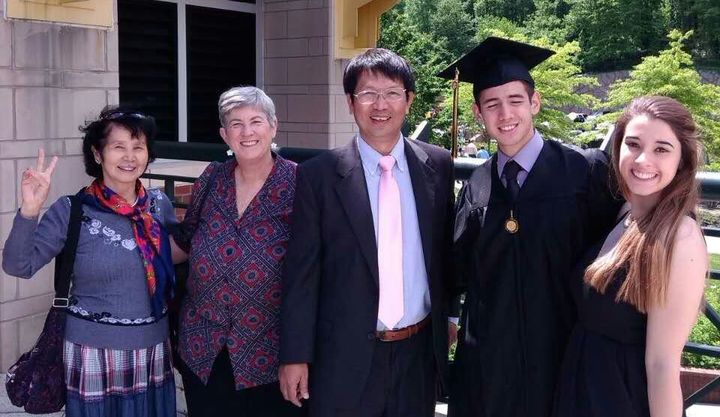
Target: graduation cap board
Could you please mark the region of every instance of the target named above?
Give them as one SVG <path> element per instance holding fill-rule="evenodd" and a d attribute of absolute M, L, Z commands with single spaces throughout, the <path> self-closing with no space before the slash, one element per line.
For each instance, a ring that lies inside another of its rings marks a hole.
<path fill-rule="evenodd" d="M 515 80 L 525 81 L 534 87 L 534 81 L 530 75 L 529 71 L 555 53 L 551 50 L 507 39 L 495 37 L 488 37 L 484 41 L 436 75 L 442 78 L 453 80 L 453 123 L 452 130 L 453 156 L 457 156 L 457 123 L 458 85 L 459 81 L 473 83 L 473 96 L 485 89 L 502 85 Z"/>
<path fill-rule="evenodd" d="M 554 54 L 554 51 L 515 41 L 496 37 L 489 37 L 466 54 L 451 64 L 437 75 L 442 78 L 453 80 L 458 72 L 458 81 L 473 83 L 478 91 L 517 80 L 525 81 L 534 86 L 534 81 L 528 72 L 533 68 Z"/>

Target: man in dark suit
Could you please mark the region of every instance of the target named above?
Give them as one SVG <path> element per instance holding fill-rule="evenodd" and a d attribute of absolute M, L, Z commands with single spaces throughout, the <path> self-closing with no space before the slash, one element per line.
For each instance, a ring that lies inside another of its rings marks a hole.
<path fill-rule="evenodd" d="M 453 204 L 453 164 L 448 150 L 404 138 L 400 130 L 414 97 L 415 87 L 411 69 L 404 59 L 386 49 L 371 49 L 351 60 L 344 73 L 344 87 L 350 110 L 359 128 L 359 135 L 349 144 L 322 154 L 298 168 L 292 235 L 285 260 L 282 290 L 280 367 L 279 378 L 284 397 L 299 406 L 302 400 L 308 400 L 310 416 L 328 417 L 431 417 L 434 413 L 436 382 L 446 371 L 448 336 L 446 275 L 448 270 Z"/>

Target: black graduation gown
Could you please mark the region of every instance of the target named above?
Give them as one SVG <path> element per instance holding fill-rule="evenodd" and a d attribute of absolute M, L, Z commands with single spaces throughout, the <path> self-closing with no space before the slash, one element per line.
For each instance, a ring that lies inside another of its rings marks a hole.
<path fill-rule="evenodd" d="M 608 187 L 608 163 L 606 155 L 598 150 L 580 151 L 553 141 L 545 141 L 541 152 L 522 187 L 516 202 L 512 204 L 497 174 L 497 154 L 488 161 L 491 166 L 477 169 L 462 192 L 457 206 L 455 259 L 459 259 L 458 283 L 467 289 L 450 403 L 450 417 L 545 417 L 551 414 L 554 389 L 565 347 L 576 318 L 576 310 L 572 295 L 581 283 L 571 283 L 573 267 L 591 244 L 603 236 L 613 225 L 620 206 Z M 488 173 L 493 180 L 483 224 L 479 223 L 475 195 Z M 511 210 L 519 223 L 519 231 L 513 235 L 504 229 Z"/>

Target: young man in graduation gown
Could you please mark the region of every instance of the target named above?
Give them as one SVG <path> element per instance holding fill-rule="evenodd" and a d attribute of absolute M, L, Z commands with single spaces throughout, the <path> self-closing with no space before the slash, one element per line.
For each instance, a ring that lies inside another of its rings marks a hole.
<path fill-rule="evenodd" d="M 352 59 L 345 70 L 343 80 L 349 106 L 360 132 L 349 144 L 324 153 L 298 167 L 291 240 L 286 254 L 282 286 L 279 381 L 284 397 L 297 405 L 307 398 L 310 417 L 430 417 L 434 416 L 436 382 L 446 371 L 448 337 L 447 302 L 453 210 L 453 164 L 448 150 L 405 138 L 400 130 L 416 90 L 412 73 L 407 61 L 390 51 L 376 47 Z"/>
<path fill-rule="evenodd" d="M 582 151 L 542 137 L 533 124 L 533 117 L 540 111 L 541 101 L 528 70 L 552 55 L 551 51 L 499 38 L 489 38 L 439 75 L 451 79 L 458 68 L 460 80 L 474 83 L 474 114 L 498 144 L 498 152 L 475 171 L 457 199 L 454 258 L 462 261 L 457 276 L 466 293 L 450 406 L 450 417 L 545 417 L 551 414 L 554 387 L 569 334 L 577 318 L 572 292 L 581 289 L 581 273 L 573 274 L 574 266 L 590 244 L 601 238 L 614 222 L 620 206 L 608 188 L 608 159 L 600 150 Z"/>

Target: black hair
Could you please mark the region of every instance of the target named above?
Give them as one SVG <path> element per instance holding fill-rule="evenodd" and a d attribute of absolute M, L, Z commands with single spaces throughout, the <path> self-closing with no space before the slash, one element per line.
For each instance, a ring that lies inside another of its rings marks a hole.
<path fill-rule="evenodd" d="M 134 109 L 116 106 L 106 106 L 101 112 L 98 119 L 89 121 L 79 128 L 83 135 L 83 155 L 86 175 L 96 178 L 102 178 L 102 166 L 95 161 L 93 149 L 101 154 L 107 142 L 107 137 L 114 126 L 122 127 L 128 130 L 133 138 L 145 137 L 148 154 L 148 164 L 155 160 L 153 145 L 156 132 L 156 124 L 154 118 L 146 115 Z"/>
<path fill-rule="evenodd" d="M 352 58 L 345 69 L 343 76 L 343 83 L 344 91 L 354 101 L 354 95 L 359 78 L 364 72 L 379 73 L 393 80 L 401 80 L 406 91 L 406 97 L 415 92 L 415 80 L 413 70 L 407 61 L 403 58 L 390 50 L 383 48 L 371 48 L 363 53 Z"/>

